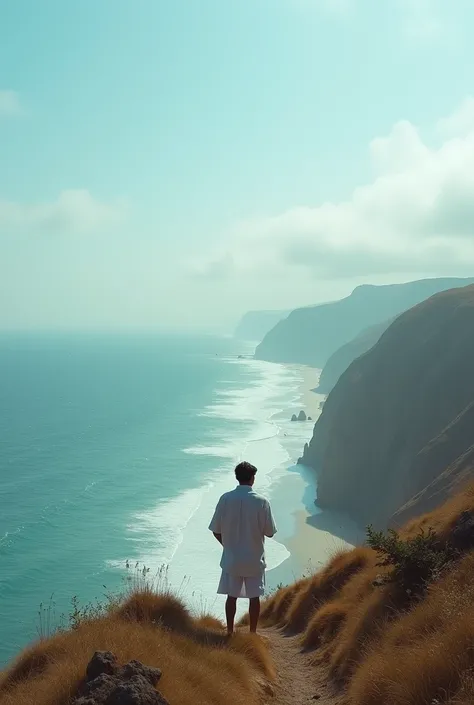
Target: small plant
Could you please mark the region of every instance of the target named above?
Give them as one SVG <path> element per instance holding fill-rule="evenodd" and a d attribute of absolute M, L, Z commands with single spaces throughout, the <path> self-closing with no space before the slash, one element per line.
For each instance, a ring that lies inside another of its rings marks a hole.
<path fill-rule="evenodd" d="M 267 599 L 272 597 L 278 593 L 281 590 L 286 587 L 287 587 L 283 582 L 279 582 L 277 585 L 272 588 L 269 588 L 265 590 L 265 598 Z"/>
<path fill-rule="evenodd" d="M 217 602 L 217 596 L 211 600 L 205 597 L 201 591 L 193 590 L 189 598 L 192 600 L 192 613 L 197 619 L 205 617 L 213 613 Z"/>
<path fill-rule="evenodd" d="M 66 623 L 69 629 L 76 629 L 84 622 L 99 618 L 104 616 L 115 606 L 119 604 L 122 598 L 111 593 L 104 593 L 102 599 L 98 599 L 81 605 L 77 596 L 71 597 L 71 608 L 68 614 L 62 616 L 62 624 Z"/>
<path fill-rule="evenodd" d="M 106 592 L 101 597 L 81 605 L 78 596 L 71 597 L 71 608 L 68 614 L 61 616 L 61 623 L 71 629 L 76 629 L 84 622 L 100 618 L 107 615 L 111 610 L 119 606 L 127 600 L 130 595 L 141 592 L 152 592 L 160 594 L 168 594 L 170 590 L 168 575 L 168 566 L 162 565 L 158 570 L 155 575 L 151 575 L 150 568 L 137 562 L 133 565 L 128 559 L 125 563 L 126 574 L 123 578 L 123 587 L 116 593 L 108 591 L 107 586 L 103 586 Z"/>
<path fill-rule="evenodd" d="M 377 566 L 392 568 L 389 572 L 378 579 L 376 584 L 395 583 L 409 595 L 417 595 L 423 592 L 427 584 L 438 579 L 446 565 L 456 558 L 457 553 L 453 547 L 441 542 L 432 528 L 427 531 L 421 529 L 416 536 L 403 540 L 395 530 L 389 529 L 386 534 L 382 531 L 376 531 L 371 525 L 367 529 L 367 544 L 381 556 Z"/>
<path fill-rule="evenodd" d="M 41 602 L 37 613 L 38 620 L 37 627 L 37 631 L 39 639 L 42 640 L 46 639 L 52 636 L 58 628 L 56 622 L 56 604 L 54 600 L 54 595 L 51 595 L 49 599 L 48 603 Z"/>
<path fill-rule="evenodd" d="M 112 610 L 120 606 L 133 594 L 143 592 L 149 592 L 162 595 L 173 594 L 179 597 L 186 592 L 190 580 L 185 576 L 176 591 L 171 586 L 168 574 L 169 570 L 168 565 L 161 565 L 155 574 L 151 574 L 150 568 L 137 562 L 133 563 L 127 560 L 125 564 L 126 573 L 123 577 L 123 586 L 116 592 L 110 592 L 106 585 L 102 585 L 105 591 L 102 596 L 82 604 L 77 596 L 72 596 L 70 610 L 57 616 L 56 611 L 56 604 L 52 595 L 47 603 L 41 603 L 37 613 L 38 620 L 37 627 L 37 632 L 40 639 L 46 639 L 58 632 L 63 632 L 69 629 L 76 630 L 85 622 L 104 617 Z"/>

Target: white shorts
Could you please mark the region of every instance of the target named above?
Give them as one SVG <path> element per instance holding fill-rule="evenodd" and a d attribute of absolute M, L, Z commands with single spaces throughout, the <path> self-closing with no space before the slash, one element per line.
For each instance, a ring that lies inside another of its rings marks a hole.
<path fill-rule="evenodd" d="M 231 575 L 222 571 L 221 577 L 218 586 L 217 593 L 237 598 L 240 597 L 249 599 L 263 596 L 265 591 L 265 572 L 258 576 L 246 577 L 242 577 Z"/>

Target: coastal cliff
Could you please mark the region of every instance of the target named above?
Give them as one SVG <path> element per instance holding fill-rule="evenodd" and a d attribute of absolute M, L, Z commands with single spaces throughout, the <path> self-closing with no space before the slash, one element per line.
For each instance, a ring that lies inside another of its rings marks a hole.
<path fill-rule="evenodd" d="M 318 506 L 346 512 L 361 524 L 386 525 L 397 511 L 403 511 L 402 520 L 442 502 L 455 479 L 472 475 L 459 460 L 474 443 L 473 407 L 474 385 L 474 285 L 437 294 L 398 317 L 373 347 L 350 365 L 329 395 L 301 461 L 318 471 Z M 449 473 L 442 482 L 440 477 L 445 471 Z"/>
<path fill-rule="evenodd" d="M 474 283 L 474 279 L 438 278 L 385 286 L 363 285 L 356 288 L 348 298 L 337 301 L 295 310 L 283 320 L 279 321 L 265 336 L 255 352 L 255 358 L 274 362 L 307 364 L 321 369 L 334 352 L 357 336 L 364 329 L 392 318 L 434 294 L 441 291 Z"/>
<path fill-rule="evenodd" d="M 256 342 L 260 342 L 264 337 L 276 324 L 287 316 L 290 311 L 250 311 L 243 315 L 234 332 L 234 337 L 240 340 L 246 340 Z"/>
<path fill-rule="evenodd" d="M 329 394 L 343 373 L 354 360 L 374 346 L 391 323 L 393 319 L 381 323 L 370 327 L 364 330 L 352 340 L 344 345 L 333 353 L 323 368 L 321 374 L 317 391 L 323 394 Z"/>

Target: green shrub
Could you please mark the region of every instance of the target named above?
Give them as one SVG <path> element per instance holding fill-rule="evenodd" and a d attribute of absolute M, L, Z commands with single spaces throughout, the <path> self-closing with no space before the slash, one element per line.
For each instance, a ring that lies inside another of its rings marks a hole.
<path fill-rule="evenodd" d="M 417 536 L 403 540 L 395 530 L 389 529 L 387 533 L 374 530 L 371 525 L 367 529 L 367 544 L 381 556 L 377 565 L 392 568 L 378 580 L 379 584 L 394 582 L 409 595 L 417 595 L 424 591 L 428 584 L 438 579 L 446 565 L 456 558 L 459 553 L 449 544 L 441 542 L 432 528 L 427 531 L 421 529 Z"/>

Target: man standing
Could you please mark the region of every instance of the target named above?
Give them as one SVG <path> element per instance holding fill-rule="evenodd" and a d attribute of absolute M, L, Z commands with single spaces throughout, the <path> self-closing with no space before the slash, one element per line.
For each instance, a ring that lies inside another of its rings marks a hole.
<path fill-rule="evenodd" d="M 219 500 L 209 528 L 223 547 L 221 563 L 222 573 L 217 592 L 227 595 L 226 608 L 227 633 L 233 634 L 237 598 L 242 597 L 249 599 L 250 632 L 256 633 L 260 610 L 260 597 L 264 594 L 265 584 L 265 568 L 264 543 L 265 537 L 274 537 L 276 529 L 269 502 L 252 490 L 257 468 L 246 461 L 236 465 L 235 474 L 239 484 L 235 489 L 225 494 Z"/>

